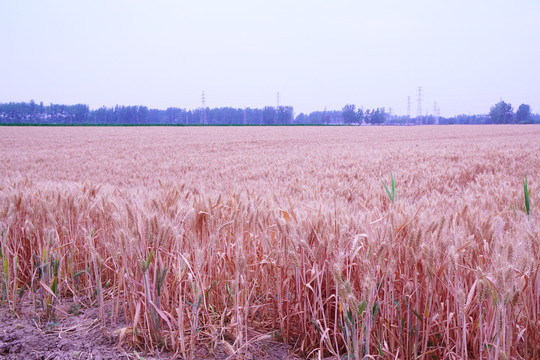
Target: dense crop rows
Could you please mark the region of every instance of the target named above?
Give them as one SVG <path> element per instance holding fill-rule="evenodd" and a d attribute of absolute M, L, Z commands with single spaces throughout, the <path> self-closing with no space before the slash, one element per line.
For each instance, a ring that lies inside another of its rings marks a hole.
<path fill-rule="evenodd" d="M 196 344 L 219 345 L 236 356 L 249 353 L 252 342 L 269 337 L 290 343 L 305 356 L 347 354 L 353 358 L 414 358 L 532 358 L 540 356 L 540 225 L 539 218 L 540 130 L 533 126 L 336 128 L 0 128 L 0 219 L 3 303 L 16 311 L 22 298 L 31 300 L 42 319 L 54 319 L 56 306 L 67 298 L 82 306 L 99 305 L 102 319 L 127 320 L 128 325 L 116 329 L 123 344 L 150 348 L 165 347 L 189 359 Z M 528 174 L 530 215 L 525 212 L 523 175 Z M 395 178 L 395 200 L 390 199 L 392 174 Z M 112 312 L 106 314 L 104 304 L 113 303 Z"/>

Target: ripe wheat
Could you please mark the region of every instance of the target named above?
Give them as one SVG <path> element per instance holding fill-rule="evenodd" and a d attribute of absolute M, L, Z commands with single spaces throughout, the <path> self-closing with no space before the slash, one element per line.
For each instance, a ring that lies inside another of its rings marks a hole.
<path fill-rule="evenodd" d="M 220 345 L 236 357 L 249 352 L 252 342 L 272 337 L 292 344 L 304 356 L 396 357 L 465 358 L 540 358 L 540 255 L 538 189 L 540 130 L 533 126 L 449 127 L 396 128 L 0 128 L 0 218 L 2 301 L 16 311 L 23 298 L 30 298 L 41 318 L 54 319 L 56 305 L 68 297 L 81 306 L 99 305 L 101 321 L 110 316 L 113 323 L 125 324 L 114 330 L 123 345 L 174 350 L 185 358 L 193 357 L 196 344 Z M 529 199 L 524 210 L 522 177 L 527 172 Z M 392 178 L 392 194 L 380 181 Z M 105 303 L 113 303 L 111 314 L 104 313 Z"/>

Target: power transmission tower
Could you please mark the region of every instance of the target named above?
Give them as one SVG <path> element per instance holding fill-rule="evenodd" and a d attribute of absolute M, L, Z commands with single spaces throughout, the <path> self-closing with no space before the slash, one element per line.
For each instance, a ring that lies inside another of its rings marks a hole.
<path fill-rule="evenodd" d="M 438 107 L 436 100 L 434 103 L 434 115 L 435 119 L 434 120 L 434 124 L 438 125 L 439 124 L 440 112 L 440 107 Z"/>
<path fill-rule="evenodd" d="M 407 117 L 410 118 L 410 114 L 411 102 L 411 98 L 409 95 L 407 98 Z"/>
<path fill-rule="evenodd" d="M 418 87 L 417 104 L 417 120 L 416 118 L 417 124 L 421 124 L 422 118 L 422 87 Z"/>
<path fill-rule="evenodd" d="M 205 95 L 203 90 L 202 95 L 202 102 L 200 118 L 200 124 L 208 125 L 207 119 L 206 106 L 205 99 Z"/>

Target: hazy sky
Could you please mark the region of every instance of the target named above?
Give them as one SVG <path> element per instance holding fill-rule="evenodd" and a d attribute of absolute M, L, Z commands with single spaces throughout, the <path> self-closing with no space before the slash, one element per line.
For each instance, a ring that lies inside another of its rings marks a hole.
<path fill-rule="evenodd" d="M 66 104 L 85 103 L 92 107 L 140 104 L 155 108 L 177 107 L 196 108 L 201 104 L 201 92 L 205 90 L 207 106 L 260 107 L 275 104 L 278 90 L 282 105 L 293 105 L 296 113 L 325 109 L 340 109 L 349 102 L 366 108 L 381 107 L 392 108 L 393 113 L 407 114 L 407 96 L 411 96 L 411 115 L 417 115 L 417 86 L 423 87 L 423 109 L 432 112 L 436 100 L 443 116 L 464 113 L 487 113 L 492 105 L 501 99 L 511 103 L 515 109 L 522 103 L 530 104 L 533 112 L 540 112 L 540 0 L 457 0 L 257 1 L 253 0 L 237 1 L 133 1 L 50 1 L 0 0 L 0 102 L 31 100 Z"/>

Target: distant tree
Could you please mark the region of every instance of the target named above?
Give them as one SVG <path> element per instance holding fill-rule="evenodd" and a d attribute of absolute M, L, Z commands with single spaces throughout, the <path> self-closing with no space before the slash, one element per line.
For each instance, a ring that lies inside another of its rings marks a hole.
<path fill-rule="evenodd" d="M 78 104 L 71 106 L 69 110 L 69 114 L 70 122 L 73 123 L 80 124 L 87 123 L 89 115 L 89 109 L 88 105 L 82 104 Z"/>
<path fill-rule="evenodd" d="M 347 124 L 357 123 L 358 121 L 358 115 L 354 104 L 346 104 L 342 109 L 342 114 L 344 123 Z"/>
<path fill-rule="evenodd" d="M 330 121 L 330 117 L 328 113 L 327 112 L 326 107 L 324 111 L 318 111 L 313 113 L 313 115 L 312 119 L 314 123 L 319 124 L 328 124 Z M 340 122 L 342 118 L 342 117 L 340 114 Z M 316 116 L 314 115 L 317 114 Z"/>
<path fill-rule="evenodd" d="M 384 108 L 376 108 L 378 109 L 370 110 L 372 111 L 366 110 L 365 118 L 366 122 L 371 124 L 378 125 L 384 123 L 386 119 L 386 115 L 385 110 Z"/>
<path fill-rule="evenodd" d="M 29 105 L 28 103 L 27 120 L 32 121 L 33 121 L 37 120 L 37 116 L 38 110 L 36 103 L 35 104 L 34 100 L 30 100 Z"/>
<path fill-rule="evenodd" d="M 262 122 L 262 109 L 256 109 L 246 108 L 245 111 L 246 116 L 248 125 L 249 124 L 261 124 Z"/>
<path fill-rule="evenodd" d="M 295 121 L 295 123 L 300 124 L 304 124 L 306 123 L 308 118 L 307 117 L 304 113 L 300 113 L 300 114 L 296 116 Z"/>
<path fill-rule="evenodd" d="M 498 124 L 504 124 L 511 123 L 514 117 L 512 105 L 501 100 L 500 102 L 494 105 L 490 110 L 489 114 L 491 119 L 493 123 Z"/>
<path fill-rule="evenodd" d="M 275 107 L 267 106 L 263 108 L 262 118 L 263 120 L 263 124 L 267 125 L 271 125 L 275 124 L 276 116 L 276 111 Z"/>
<path fill-rule="evenodd" d="M 137 109 L 137 122 L 141 124 L 143 124 L 147 123 L 147 120 L 149 111 L 147 107 L 145 106 L 138 106 Z"/>
<path fill-rule="evenodd" d="M 293 117 L 293 111 L 294 111 L 292 106 L 280 106 L 277 108 L 276 115 L 276 123 L 279 124 L 290 124 Z"/>
<path fill-rule="evenodd" d="M 358 108 L 357 111 L 357 121 L 360 123 L 362 123 L 364 119 L 364 115 L 363 110 L 362 108 Z"/>
<path fill-rule="evenodd" d="M 515 116 L 516 122 L 521 123 L 534 123 L 534 122 L 531 115 L 530 106 L 527 104 L 521 104 L 516 112 Z"/>
<path fill-rule="evenodd" d="M 181 109 L 172 107 L 168 107 L 165 111 L 164 121 L 169 124 L 176 124 L 182 121 L 183 120 L 182 118 Z M 155 110 L 151 110 L 149 114 L 150 119 L 156 118 L 158 115 Z"/>

